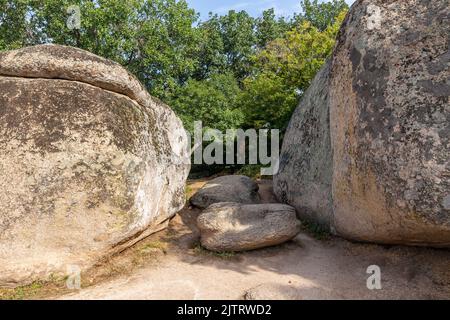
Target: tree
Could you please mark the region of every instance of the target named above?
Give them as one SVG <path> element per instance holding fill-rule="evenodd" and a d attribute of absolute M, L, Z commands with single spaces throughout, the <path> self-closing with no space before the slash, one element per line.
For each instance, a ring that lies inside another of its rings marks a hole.
<path fill-rule="evenodd" d="M 317 0 L 301 0 L 300 4 L 302 9 L 302 14 L 296 15 L 294 19 L 297 23 L 301 23 L 305 21 L 309 21 L 312 25 L 321 31 L 323 31 L 330 25 L 334 24 L 340 13 L 344 11 L 348 10 L 348 6 L 344 0 L 334 0 L 325 2 L 325 1 L 320 2 Z"/>
<path fill-rule="evenodd" d="M 250 16 L 244 11 L 238 12 L 231 10 L 226 15 L 222 16 L 210 14 L 209 19 L 198 26 L 201 33 L 199 61 L 199 69 L 195 74 L 196 79 L 207 79 L 210 74 L 217 73 L 232 72 L 240 82 L 247 77 L 252 69 L 253 62 L 251 58 L 258 49 L 264 48 L 266 44 L 275 39 L 282 36 L 289 28 L 289 24 L 282 18 L 277 19 L 273 9 L 269 9 L 264 11 L 260 18 L 255 19 Z"/>
<path fill-rule="evenodd" d="M 200 33 L 199 50 L 198 60 L 199 59 L 198 67 L 194 74 L 194 79 L 201 80 L 208 79 L 211 75 L 224 73 L 227 69 L 227 61 L 225 51 L 220 19 L 217 15 L 210 14 L 209 19 L 205 22 L 200 23 L 198 28 Z"/>
<path fill-rule="evenodd" d="M 321 31 L 307 21 L 302 22 L 298 27 L 286 33 L 283 38 L 277 39 L 267 45 L 266 49 L 258 53 L 255 57 L 255 75 L 248 78 L 244 81 L 244 89 L 239 98 L 239 103 L 244 113 L 247 127 L 258 127 L 262 126 L 274 128 L 284 129 L 303 92 L 308 88 L 312 79 L 332 52 L 338 31 L 346 12 L 342 12 L 337 18 L 334 24 Z"/>
<path fill-rule="evenodd" d="M 276 18 L 274 8 L 263 11 L 262 16 L 256 20 L 256 34 L 257 44 L 259 48 L 263 48 L 270 42 L 274 40 L 283 36 L 290 28 L 290 23 L 283 18 Z"/>
<path fill-rule="evenodd" d="M 179 87 L 169 100 L 170 105 L 180 117 L 188 130 L 192 132 L 194 127 L 194 121 L 202 120 L 203 126 L 225 131 L 226 129 L 239 128 L 243 121 L 243 116 L 242 111 L 237 108 L 236 100 L 240 91 L 237 81 L 231 73 L 227 74 L 215 74 L 210 79 L 203 81 L 189 80 L 185 86 Z"/>
<path fill-rule="evenodd" d="M 251 57 L 255 52 L 255 48 L 256 38 L 254 32 L 255 20 L 247 12 L 243 11 L 238 12 L 231 10 L 228 14 L 219 18 L 220 20 L 222 37 L 224 45 L 224 50 L 226 57 L 227 65 L 229 69 L 239 81 L 244 79 L 249 74 L 251 67 Z"/>
<path fill-rule="evenodd" d="M 2 7 L 0 18 L 0 45 L 6 49 L 41 43 L 51 43 L 75 46 L 120 63 L 138 76 L 152 94 L 164 100 L 176 87 L 186 82 L 197 67 L 199 33 L 193 24 L 198 21 L 198 15 L 194 10 L 189 8 L 185 0 L 68 0 L 0 0 Z M 67 9 L 72 5 L 79 6 L 81 13 L 81 29 L 69 29 L 66 24 L 68 16 Z M 9 30 L 10 24 L 14 27 Z"/>
<path fill-rule="evenodd" d="M 298 98 L 297 93 L 285 83 L 284 79 L 276 74 L 268 72 L 264 72 L 253 79 L 249 78 L 244 81 L 244 89 L 239 97 L 239 104 L 244 114 L 245 126 L 252 128 L 278 128 L 283 129 L 289 119 Z"/>
<path fill-rule="evenodd" d="M 23 46 L 44 43 L 52 43 L 75 46 L 120 63 L 139 78 L 153 95 L 170 104 L 191 129 L 194 120 L 203 120 L 204 125 L 220 129 L 236 128 L 244 123 L 248 126 L 259 127 L 266 126 L 283 128 L 302 93 L 331 51 L 342 16 L 336 16 L 340 9 L 346 6 L 344 0 L 335 0 L 327 4 L 312 0 L 302 0 L 303 14 L 295 16 L 298 27 L 293 29 L 292 21 L 276 17 L 273 9 L 265 10 L 257 20 L 244 11 L 231 11 L 222 16 L 211 14 L 208 20 L 198 24 L 198 14 L 183 0 L 0 0 L 0 50 L 19 48 Z M 74 29 L 67 26 L 69 15 L 67 9 L 72 5 L 78 5 L 81 13 L 81 28 Z"/>
<path fill-rule="evenodd" d="M 28 1 L 26 0 L 0 0 L 0 50 L 11 50 L 23 47 L 30 43 L 29 38 L 31 34 L 26 22 L 26 15 L 29 10 Z"/>

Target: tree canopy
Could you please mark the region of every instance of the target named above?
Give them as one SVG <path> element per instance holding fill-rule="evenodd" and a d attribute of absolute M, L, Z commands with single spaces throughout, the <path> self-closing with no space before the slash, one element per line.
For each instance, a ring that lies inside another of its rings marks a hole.
<path fill-rule="evenodd" d="M 142 81 L 151 94 L 170 104 L 182 119 L 189 130 L 194 120 L 202 120 L 205 125 L 219 129 L 236 128 L 242 126 L 284 128 L 293 110 L 312 79 L 331 52 L 336 34 L 347 8 L 344 0 L 321 2 L 314 0 L 300 0 L 302 11 L 292 18 L 278 17 L 273 9 L 266 10 L 258 17 L 253 17 L 244 11 L 229 11 L 226 15 L 211 14 L 206 21 L 200 21 L 198 13 L 182 0 L 0 0 L 0 50 L 8 50 L 36 44 L 51 43 L 75 46 L 120 63 Z M 72 5 L 80 7 L 81 21 L 80 28 L 68 28 L 67 23 L 70 14 L 67 9 Z"/>
<path fill-rule="evenodd" d="M 266 47 L 254 56 L 254 75 L 245 79 L 244 86 L 240 99 L 241 108 L 244 113 L 246 126 L 258 128 L 265 127 L 285 129 L 292 113 L 305 90 L 309 87 L 311 81 L 329 56 L 333 49 L 336 36 L 345 14 L 343 12 L 336 17 L 335 21 L 322 31 L 306 20 L 289 31 L 280 38 L 268 43 Z"/>

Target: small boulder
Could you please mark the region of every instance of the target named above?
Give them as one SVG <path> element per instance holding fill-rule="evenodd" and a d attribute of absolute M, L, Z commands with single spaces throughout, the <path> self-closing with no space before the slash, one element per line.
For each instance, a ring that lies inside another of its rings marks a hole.
<path fill-rule="evenodd" d="M 226 251 L 240 251 L 251 250 L 280 244 L 293 238 L 298 234 L 301 222 L 297 219 L 295 209 L 291 206 L 280 204 L 251 204 L 225 203 L 218 203 L 210 206 L 199 216 L 197 222 L 201 235 L 201 245 L 210 250 L 219 252 Z"/>
<path fill-rule="evenodd" d="M 233 176 L 224 176 L 216 178 L 210 181 L 201 189 L 191 197 L 190 202 L 193 206 L 204 209 L 215 203 L 226 202 L 231 202 L 247 204 L 251 204 L 260 203 L 260 197 L 258 193 L 259 188 L 257 183 L 248 177 L 246 176 L 235 175 Z"/>

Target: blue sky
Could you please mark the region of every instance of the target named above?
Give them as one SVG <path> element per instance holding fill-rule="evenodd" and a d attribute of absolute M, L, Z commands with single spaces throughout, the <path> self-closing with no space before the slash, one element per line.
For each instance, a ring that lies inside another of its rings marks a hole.
<path fill-rule="evenodd" d="M 192 8 L 196 9 L 196 11 L 201 13 L 201 17 L 203 20 L 207 18 L 209 12 L 221 14 L 225 14 L 230 10 L 235 10 L 237 11 L 244 10 L 256 17 L 260 15 L 262 11 L 271 8 L 275 8 L 277 15 L 292 16 L 294 12 L 299 12 L 300 10 L 299 0 L 186 0 Z M 351 4 L 356 0 L 346 0 L 347 4 Z"/>

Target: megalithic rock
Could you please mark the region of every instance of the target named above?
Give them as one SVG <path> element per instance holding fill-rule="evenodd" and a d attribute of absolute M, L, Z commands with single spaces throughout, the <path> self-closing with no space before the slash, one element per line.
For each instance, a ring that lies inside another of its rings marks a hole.
<path fill-rule="evenodd" d="M 280 163 L 280 171 L 274 180 L 275 192 L 280 200 L 294 206 L 299 216 L 325 226 L 338 235 L 355 240 L 382 243 L 450 247 L 450 59 L 450 7 L 448 1 L 407 0 L 403 1 L 360 0 L 353 5 L 341 28 L 331 60 L 316 77 L 293 116 L 285 137 Z"/>
<path fill-rule="evenodd" d="M 185 181 L 190 167 L 187 137 L 181 122 L 169 107 L 153 99 L 136 79 L 119 65 L 82 50 L 63 46 L 43 45 L 0 53 L 0 284 L 13 286 L 45 278 L 52 274 L 64 273 L 69 265 L 75 265 L 84 270 L 105 256 L 122 249 L 163 226 L 163 222 L 173 216 L 184 204 Z"/>

